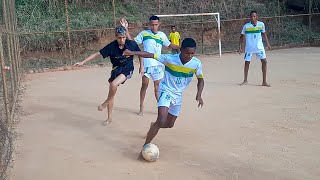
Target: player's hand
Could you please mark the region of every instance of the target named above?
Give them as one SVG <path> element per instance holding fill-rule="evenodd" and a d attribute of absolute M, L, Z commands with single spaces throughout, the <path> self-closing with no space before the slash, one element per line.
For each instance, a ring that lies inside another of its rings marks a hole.
<path fill-rule="evenodd" d="M 243 49 L 242 46 L 239 46 L 239 51 L 238 49 L 239 54 L 243 53 Z"/>
<path fill-rule="evenodd" d="M 196 100 L 198 103 L 198 107 L 203 107 L 203 103 L 204 104 L 203 100 L 201 96 L 196 96 Z"/>
<path fill-rule="evenodd" d="M 73 65 L 75 66 L 83 66 L 84 64 L 84 62 L 82 61 L 80 62 L 78 62 Z"/>
<path fill-rule="evenodd" d="M 270 51 L 272 49 L 270 44 L 268 44 L 267 47 Z"/>
<path fill-rule="evenodd" d="M 124 57 L 125 56 L 133 56 L 134 55 L 133 52 L 127 49 L 123 52 Z"/>
<path fill-rule="evenodd" d="M 128 23 L 126 19 L 124 18 L 122 18 L 120 22 L 121 25 L 127 29 L 128 29 Z"/>

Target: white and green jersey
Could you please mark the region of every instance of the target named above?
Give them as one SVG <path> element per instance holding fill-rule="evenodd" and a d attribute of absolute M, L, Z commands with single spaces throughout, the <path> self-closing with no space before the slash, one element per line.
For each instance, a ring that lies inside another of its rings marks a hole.
<path fill-rule="evenodd" d="M 254 25 L 250 22 L 246 23 L 243 28 L 241 34 L 245 35 L 246 41 L 245 53 L 252 53 L 259 52 L 265 49 L 262 41 L 262 37 L 261 33 L 265 33 L 266 32 L 264 23 L 259 21 L 258 21 L 256 25 Z"/>
<path fill-rule="evenodd" d="M 180 95 L 180 97 L 187 86 L 188 86 L 192 79 L 194 75 L 195 74 L 197 78 L 203 78 L 202 67 L 201 61 L 198 59 L 194 57 L 188 62 L 186 64 L 182 64 L 181 60 L 180 59 L 180 54 L 166 54 L 156 55 L 155 53 L 154 58 L 165 65 L 165 74 L 159 86 L 159 91 L 167 91 L 175 95 Z"/>
<path fill-rule="evenodd" d="M 159 31 L 156 33 L 154 33 L 150 30 L 145 30 L 141 32 L 133 39 L 139 44 L 142 44 L 143 42 L 144 51 L 155 54 L 161 54 L 162 46 L 166 46 L 167 47 L 171 44 L 164 32 Z M 162 64 L 152 58 L 144 58 L 144 67 L 148 67 L 162 65 Z"/>

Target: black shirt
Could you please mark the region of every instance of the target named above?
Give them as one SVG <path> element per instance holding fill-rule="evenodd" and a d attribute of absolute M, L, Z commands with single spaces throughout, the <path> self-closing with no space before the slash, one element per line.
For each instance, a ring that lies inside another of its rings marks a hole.
<path fill-rule="evenodd" d="M 126 57 L 122 55 L 125 49 L 128 49 L 132 51 L 141 51 L 136 42 L 131 40 L 126 40 L 125 43 L 124 48 L 122 49 L 119 48 L 119 45 L 117 41 L 115 40 L 107 45 L 99 51 L 103 58 L 110 57 L 111 62 L 113 66 L 113 68 L 116 67 L 123 67 L 129 64 L 129 63 L 133 65 L 133 56 Z"/>

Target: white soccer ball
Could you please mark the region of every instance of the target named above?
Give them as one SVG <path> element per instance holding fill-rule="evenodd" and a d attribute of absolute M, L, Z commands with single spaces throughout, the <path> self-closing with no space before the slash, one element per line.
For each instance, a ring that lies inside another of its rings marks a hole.
<path fill-rule="evenodd" d="M 147 161 L 152 162 L 156 161 L 159 157 L 159 151 L 158 147 L 154 144 L 149 143 L 149 144 L 144 145 L 143 149 L 142 150 L 142 154 L 143 158 Z"/>

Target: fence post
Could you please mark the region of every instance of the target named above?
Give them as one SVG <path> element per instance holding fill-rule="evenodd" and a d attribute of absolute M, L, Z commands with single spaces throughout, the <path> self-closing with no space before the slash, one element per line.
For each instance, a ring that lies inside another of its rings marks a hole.
<path fill-rule="evenodd" d="M 70 29 L 69 17 L 68 4 L 68 0 L 65 0 L 65 5 L 66 21 L 66 27 L 68 42 L 69 58 L 70 64 L 72 64 L 72 60 L 71 59 L 72 55 L 71 48 L 71 44 Z"/>
<path fill-rule="evenodd" d="M 161 0 L 158 0 L 158 14 L 162 13 L 161 12 Z"/>
<path fill-rule="evenodd" d="M 204 28 L 203 21 L 203 17 L 201 14 L 201 30 L 202 34 L 201 45 L 201 51 L 203 55 L 204 53 Z M 203 13 L 203 6 L 201 3 L 201 13 Z"/>
<path fill-rule="evenodd" d="M 201 42 L 202 50 L 202 54 L 204 54 L 204 29 L 203 20 L 203 16 L 201 16 L 201 27 L 202 37 Z"/>
<path fill-rule="evenodd" d="M 5 110 L 6 120 L 5 122 L 7 126 L 10 121 L 10 119 L 9 105 L 8 96 L 7 82 L 6 78 L 5 65 L 4 61 L 2 39 L 2 35 L 0 32 L 0 61 L 1 71 L 3 91 L 4 102 Z"/>
<path fill-rule="evenodd" d="M 11 65 L 10 65 L 13 72 L 13 79 L 12 79 L 14 82 L 14 88 L 12 89 L 13 93 L 13 101 L 15 98 L 15 93 L 18 89 L 18 85 L 17 81 L 18 77 L 18 73 L 16 63 L 16 57 L 15 40 L 14 27 L 13 23 L 14 21 L 13 12 L 15 11 L 13 3 L 15 2 L 13 1 L 8 1 L 9 11 L 8 16 L 9 14 L 9 23 L 8 23 L 10 31 L 10 43 L 12 55 L 11 59 L 12 57 Z M 12 103 L 11 113 L 13 113 L 13 105 Z"/>
<path fill-rule="evenodd" d="M 11 20 L 10 25 L 12 36 L 12 40 L 13 58 L 13 64 L 12 64 L 15 71 L 15 84 L 16 90 L 14 91 L 17 91 L 19 86 L 18 81 L 18 80 L 20 76 L 18 71 L 17 60 L 17 54 L 18 54 L 16 46 L 16 31 L 15 24 L 16 20 L 15 13 L 15 1 L 10 1 L 10 14 Z"/>
<path fill-rule="evenodd" d="M 18 35 L 17 34 L 17 20 L 15 6 L 15 1 L 12 1 L 13 4 L 12 5 L 13 10 L 12 14 L 13 18 L 13 24 L 14 40 L 15 57 L 15 60 L 17 74 L 17 82 L 18 88 L 20 85 L 20 56 L 19 39 Z"/>
<path fill-rule="evenodd" d="M 3 14 L 5 26 L 6 34 L 7 35 L 6 40 L 8 42 L 6 42 L 8 50 L 8 60 L 11 67 L 13 57 L 14 53 L 13 55 L 11 44 L 11 40 L 10 35 L 11 37 L 10 23 L 10 19 L 8 10 L 9 12 L 10 10 L 10 2 L 6 0 L 3 0 Z M 14 68 L 12 68 L 10 69 L 11 87 L 13 89 L 15 89 L 15 84 L 13 80 L 14 76 L 15 76 L 14 72 Z M 11 93 L 12 99 L 14 98 L 14 94 L 12 90 Z M 3 58 L 3 63 L 4 63 L 4 59 Z M 3 57 L 3 53 L 2 56 Z"/>
<path fill-rule="evenodd" d="M 278 43 L 281 47 L 282 46 L 281 35 L 281 29 L 283 28 L 278 28 Z M 277 0 L 278 9 L 277 14 L 279 16 L 281 16 L 280 4 L 280 0 Z M 278 24 L 279 22 L 278 27 L 282 26 L 281 25 L 281 17 L 278 17 Z"/>
<path fill-rule="evenodd" d="M 313 3 L 312 5 L 313 1 L 311 0 L 309 0 L 309 31 L 308 36 L 309 46 L 311 43 L 311 39 L 312 25 L 312 7 Z"/>
<path fill-rule="evenodd" d="M 114 25 L 115 28 L 116 26 L 116 13 L 115 0 L 112 1 L 113 11 Z"/>

